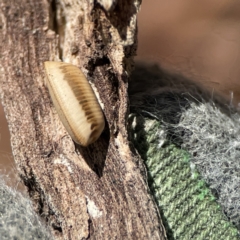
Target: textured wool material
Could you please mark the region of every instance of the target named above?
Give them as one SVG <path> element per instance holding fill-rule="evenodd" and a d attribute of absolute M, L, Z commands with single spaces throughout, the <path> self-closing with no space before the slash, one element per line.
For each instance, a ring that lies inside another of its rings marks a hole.
<path fill-rule="evenodd" d="M 9 187 L 5 185 L 4 181 L 0 179 L 0 239 L 3 240 L 19 239 L 30 240 L 49 240 L 54 238 L 51 235 L 49 230 L 42 224 L 39 218 L 35 212 L 32 205 L 31 201 L 20 193 Z"/>
<path fill-rule="evenodd" d="M 130 87 L 130 98 L 131 110 L 130 123 L 132 131 L 132 140 L 145 162 L 149 177 L 149 184 L 160 210 L 169 239 L 239 239 L 240 221 L 240 122 L 240 116 L 234 108 L 219 96 L 214 96 L 184 79 L 176 76 L 172 76 L 156 68 L 145 71 L 144 67 L 140 67 L 133 75 L 133 81 Z M 150 79 L 149 84 L 145 83 Z"/>

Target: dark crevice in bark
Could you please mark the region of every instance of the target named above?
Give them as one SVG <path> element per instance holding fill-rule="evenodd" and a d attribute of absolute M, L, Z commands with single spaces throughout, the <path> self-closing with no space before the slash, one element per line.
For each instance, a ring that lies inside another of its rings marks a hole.
<path fill-rule="evenodd" d="M 56 15 L 56 0 L 52 0 L 51 4 L 48 6 L 50 7 L 49 10 L 49 29 L 54 30 L 52 31 L 56 32 L 56 34 L 58 33 L 58 29 Z"/>
<path fill-rule="evenodd" d="M 65 16 L 64 16 L 62 7 L 56 0 L 52 0 L 50 5 L 48 6 L 50 7 L 49 12 L 49 29 L 50 29 L 56 33 L 56 34 L 59 38 L 58 44 L 59 52 L 59 58 L 62 60 L 63 53 L 62 44 L 61 44 L 64 38 L 65 34 L 65 27 L 66 21 Z"/>

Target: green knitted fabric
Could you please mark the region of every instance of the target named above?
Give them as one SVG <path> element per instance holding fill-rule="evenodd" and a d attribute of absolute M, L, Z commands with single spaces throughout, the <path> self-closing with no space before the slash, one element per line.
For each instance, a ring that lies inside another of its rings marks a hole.
<path fill-rule="evenodd" d="M 191 239 L 204 240 L 208 239 L 215 240 L 223 239 L 228 240 L 238 239 L 238 231 L 234 225 L 229 221 L 222 212 L 221 208 L 205 183 L 201 178 L 189 161 L 189 153 L 172 144 L 166 139 L 166 135 L 159 121 L 132 114 L 130 118 L 132 137 L 135 146 L 144 161 L 148 171 L 148 176 L 149 186 L 153 194 L 158 205 L 167 234 L 169 240 L 174 239 L 186 240 Z"/>

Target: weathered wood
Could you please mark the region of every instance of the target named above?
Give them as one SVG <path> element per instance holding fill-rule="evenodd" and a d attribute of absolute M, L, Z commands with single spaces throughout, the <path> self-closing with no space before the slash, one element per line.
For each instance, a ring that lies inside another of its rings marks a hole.
<path fill-rule="evenodd" d="M 128 140 L 127 128 L 128 104 L 127 86 L 128 78 L 132 68 L 134 55 L 136 50 L 136 16 L 141 0 L 122 1 L 92 1 L 62 0 L 50 3 L 45 0 L 34 1 L 26 0 L 2 0 L 0 4 L 0 73 L 0 92 L 11 135 L 11 141 L 13 153 L 20 175 L 28 189 L 31 197 L 35 201 L 36 210 L 52 229 L 56 239 L 165 239 L 165 232 L 161 222 L 157 208 L 149 192 L 146 181 L 145 170 L 141 160 Z M 43 61 L 60 59 L 72 63 L 80 67 L 90 81 L 98 97 L 104 112 L 107 126 L 99 140 L 95 143 L 86 148 L 75 145 L 61 123 L 52 104 L 44 82 L 45 76 L 43 66 Z"/>

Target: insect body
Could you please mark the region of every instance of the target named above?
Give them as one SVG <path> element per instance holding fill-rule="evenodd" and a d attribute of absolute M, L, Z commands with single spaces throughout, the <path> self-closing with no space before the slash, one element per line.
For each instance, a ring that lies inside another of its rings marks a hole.
<path fill-rule="evenodd" d="M 93 91 L 89 83 L 79 68 L 71 64 L 60 62 L 54 62 L 48 61 L 44 63 L 47 76 L 47 85 L 53 102 L 60 118 L 63 124 L 74 141 L 83 146 L 87 146 L 97 140 L 101 134 L 105 126 L 105 120 L 101 108 Z"/>

